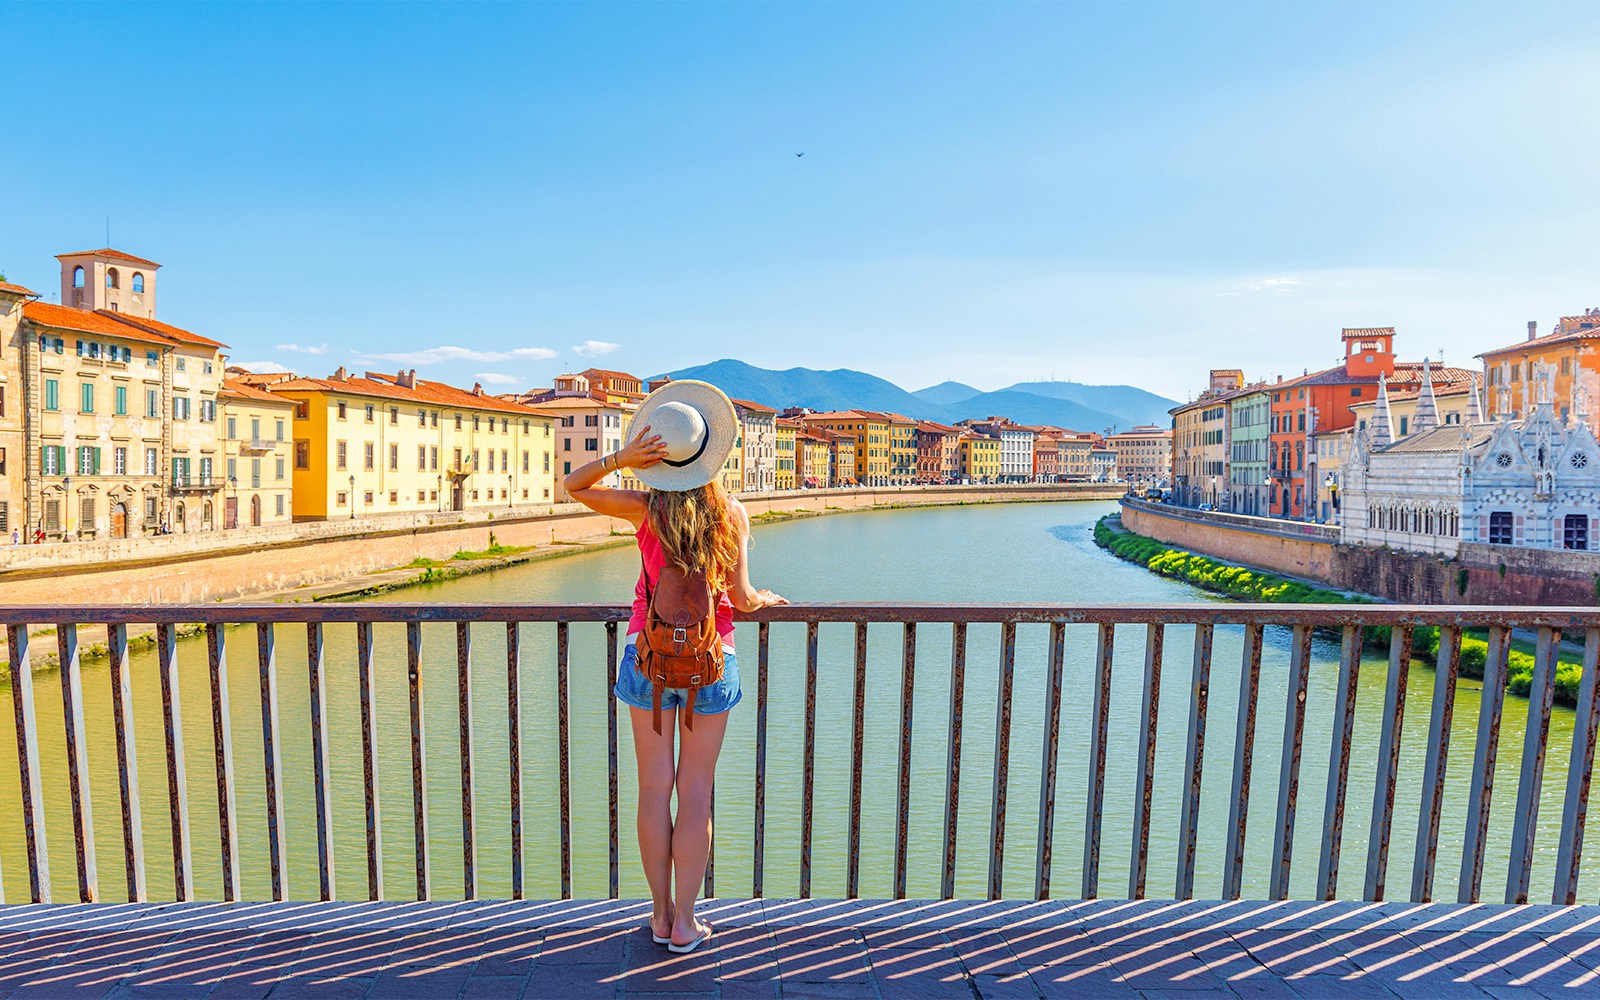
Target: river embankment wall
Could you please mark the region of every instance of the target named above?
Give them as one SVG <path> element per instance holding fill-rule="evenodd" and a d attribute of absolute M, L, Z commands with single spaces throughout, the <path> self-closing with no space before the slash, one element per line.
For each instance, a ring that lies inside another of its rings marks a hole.
<path fill-rule="evenodd" d="M 633 531 L 627 522 L 597 514 L 576 503 L 492 512 L 403 515 L 380 519 L 327 521 L 157 537 L 0 548 L 0 605 L 131 603 L 195 603 L 273 594 L 356 578 L 423 559 L 446 560 L 458 552 L 487 550 L 492 544 L 535 549 L 586 544 Z M 1116 499 L 1121 489 L 1091 484 L 1010 485 L 789 491 L 741 496 L 750 515 L 826 513 L 908 506 Z"/>
<path fill-rule="evenodd" d="M 1182 549 L 1400 603 L 1437 604 L 1592 606 L 1600 603 L 1600 552 L 1545 550 L 1463 543 L 1455 558 L 1392 549 L 1340 544 L 1328 526 L 1284 522 L 1199 511 L 1124 499 L 1121 523 L 1129 530 Z"/>

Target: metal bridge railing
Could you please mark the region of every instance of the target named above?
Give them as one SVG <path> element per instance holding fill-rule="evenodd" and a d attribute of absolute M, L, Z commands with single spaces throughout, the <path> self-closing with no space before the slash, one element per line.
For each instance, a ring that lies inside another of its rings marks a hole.
<path fill-rule="evenodd" d="M 1192 898 L 1215 632 L 1220 627 L 1241 629 L 1242 651 L 1225 839 L 1222 896 L 1241 896 L 1254 757 L 1261 686 L 1263 637 L 1267 628 L 1290 629 L 1289 660 L 1268 882 L 1270 899 L 1287 898 L 1294 849 L 1313 629 L 1333 629 L 1341 639 L 1314 897 L 1332 900 L 1339 887 L 1363 628 L 1391 628 L 1362 895 L 1370 901 L 1387 897 L 1405 702 L 1415 627 L 1441 629 L 1409 899 L 1431 900 L 1449 754 L 1463 629 L 1487 630 L 1488 651 L 1478 725 L 1468 747 L 1473 757 L 1459 884 L 1460 902 L 1480 899 L 1512 630 L 1535 630 L 1537 649 L 1515 798 L 1505 902 L 1527 903 L 1561 636 L 1583 636 L 1583 671 L 1566 782 L 1552 896 L 1557 905 L 1576 901 L 1597 728 L 1596 663 L 1600 650 L 1600 611 L 1588 609 L 1245 605 L 1125 606 L 811 604 L 773 608 L 751 617 L 757 624 L 752 897 L 765 893 L 770 625 L 801 622 L 806 629 L 803 728 L 803 764 L 800 787 L 799 896 L 812 894 L 820 624 L 855 626 L 845 893 L 854 898 L 860 888 L 868 624 L 898 625 L 902 633 L 893 876 L 894 896 L 907 892 L 914 686 L 919 630 L 950 628 L 943 821 L 938 866 L 941 896 L 955 895 L 969 625 L 997 626 L 994 750 L 990 756 L 987 897 L 1002 897 L 1018 626 L 1048 629 L 1041 698 L 1045 721 L 1040 756 L 1033 898 L 1051 897 L 1067 628 L 1088 625 L 1095 629 L 1084 820 L 1080 897 L 1099 898 L 1113 670 L 1139 670 L 1141 690 L 1126 896 L 1144 899 L 1152 881 L 1148 860 L 1152 824 L 1172 824 L 1179 848 L 1172 898 Z M 383 898 L 373 625 L 405 625 L 415 898 L 431 899 L 434 858 L 428 824 L 421 665 L 424 624 L 454 624 L 456 741 L 460 786 L 460 853 L 465 897 L 478 895 L 477 797 L 481 775 L 474 754 L 473 639 L 487 628 L 504 628 L 507 737 L 509 798 L 511 895 L 524 897 L 522 623 L 554 623 L 560 895 L 570 897 L 573 876 L 569 635 L 572 625 L 604 628 L 608 684 L 616 676 L 623 607 L 604 605 L 338 604 L 17 607 L 0 609 L 6 628 L 30 899 L 46 903 L 51 898 L 33 656 L 27 625 L 55 623 L 77 898 L 98 900 L 80 649 L 82 631 L 103 628 L 107 639 L 127 900 L 145 901 L 147 865 L 170 863 L 175 898 L 195 898 L 183 716 L 209 707 L 215 766 L 215 803 L 224 899 L 240 899 L 240 850 L 226 655 L 229 626 L 254 625 L 271 897 L 286 899 L 289 837 L 315 837 L 320 899 L 335 899 L 324 627 L 354 624 L 363 797 L 365 862 L 363 898 Z M 1192 626 L 1181 804 L 1176 816 L 1151 815 L 1166 632 L 1169 626 Z M 308 691 L 311 752 L 309 773 L 285 773 L 280 730 L 277 626 L 304 624 Z M 139 766 L 133 741 L 129 627 L 154 625 L 165 767 Z M 146 855 L 138 787 L 163 769 L 171 834 L 160 862 Z M 615 701 L 606 697 L 610 896 L 619 890 L 618 723 Z M 199 697 L 178 689 L 178 625 L 204 626 L 209 689 Z M 315 803 L 313 829 L 290 829 L 285 822 L 284 789 L 287 782 L 310 783 Z M 1142 663 L 1116 658 L 1117 625 L 1144 628 Z M 714 892 L 715 864 L 706 873 L 707 893 Z"/>

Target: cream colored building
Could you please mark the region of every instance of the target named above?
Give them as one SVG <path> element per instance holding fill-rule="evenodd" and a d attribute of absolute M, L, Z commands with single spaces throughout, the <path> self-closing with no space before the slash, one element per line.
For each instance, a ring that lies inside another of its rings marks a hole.
<path fill-rule="evenodd" d="M 259 386 L 296 402 L 294 423 L 293 500 L 296 521 L 425 511 L 505 509 L 551 503 L 555 489 L 555 434 L 552 414 L 486 393 L 479 384 L 469 390 L 416 378 L 415 370 L 389 374 L 370 372 L 359 378 L 341 368 L 326 379 L 288 377 Z"/>
<path fill-rule="evenodd" d="M 564 477 L 583 465 L 619 451 L 625 441 L 627 415 L 622 404 L 614 403 L 585 394 L 552 397 L 536 405 L 554 418 L 554 471 L 556 483 L 556 500 L 564 502 L 569 499 L 563 485 Z M 611 472 L 600 481 L 603 485 L 614 488 L 638 488 L 631 483 L 624 483 L 619 473 Z"/>
<path fill-rule="evenodd" d="M 7 388 L 14 390 L 25 430 L 8 449 L 6 466 L 19 462 L 24 482 L 9 493 L 7 519 L 20 536 L 55 541 L 221 528 L 218 409 L 223 363 L 222 344 L 155 319 L 157 263 L 110 249 L 61 255 L 61 305 L 26 300 L 16 321 L 18 296 L 10 295 Z"/>
<path fill-rule="evenodd" d="M 1110 435 L 1106 439 L 1106 444 L 1116 452 L 1117 478 L 1135 485 L 1162 485 L 1169 482 L 1172 468 L 1172 430 L 1152 425 L 1135 426 L 1127 431 Z"/>
<path fill-rule="evenodd" d="M 224 487 L 223 528 L 267 526 L 292 522 L 294 513 L 292 495 L 293 438 L 290 433 L 296 402 L 239 381 L 225 379 L 221 395 L 222 446 Z"/>
<path fill-rule="evenodd" d="M 803 432 L 803 425 L 797 421 L 780 417 L 775 421 L 774 444 L 775 454 L 774 467 L 774 488 L 780 490 L 792 490 L 798 487 L 797 475 L 798 469 L 797 443 L 799 435 Z"/>
<path fill-rule="evenodd" d="M 741 448 L 743 455 L 743 490 L 749 492 L 764 492 L 776 488 L 776 425 L 777 413 L 774 409 L 751 401 L 734 399 L 733 403 L 741 426 Z"/>

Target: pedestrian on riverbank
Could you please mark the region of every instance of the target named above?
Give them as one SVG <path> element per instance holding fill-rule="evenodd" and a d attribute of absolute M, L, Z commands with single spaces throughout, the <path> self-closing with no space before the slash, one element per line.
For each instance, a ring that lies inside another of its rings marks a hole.
<path fill-rule="evenodd" d="M 597 512 L 629 521 L 635 529 L 642 570 L 635 589 L 627 642 L 613 694 L 629 707 L 638 774 L 637 828 L 642 863 L 653 901 L 650 930 L 653 940 L 680 954 L 693 951 L 712 937 L 712 926 L 695 918 L 694 908 L 703 881 L 711 843 L 710 801 L 715 768 L 730 711 L 741 697 L 733 640 L 732 609 L 748 612 L 787 602 L 783 597 L 751 586 L 748 569 L 749 519 L 741 503 L 726 494 L 717 478 L 736 441 L 737 421 L 733 405 L 721 391 L 703 381 L 671 381 L 645 398 L 632 422 L 641 429 L 623 449 L 573 470 L 564 482 L 568 495 Z M 689 648 L 708 663 L 703 686 L 672 687 L 653 683 L 640 668 L 641 648 L 651 675 L 671 676 L 663 666 L 685 658 L 672 655 L 674 643 L 679 654 Z M 600 485 L 604 476 L 628 468 L 647 490 L 626 490 Z M 670 811 L 674 789 L 677 794 L 677 816 Z M 668 605 L 679 617 L 666 618 Z M 720 676 L 711 661 L 720 659 Z"/>

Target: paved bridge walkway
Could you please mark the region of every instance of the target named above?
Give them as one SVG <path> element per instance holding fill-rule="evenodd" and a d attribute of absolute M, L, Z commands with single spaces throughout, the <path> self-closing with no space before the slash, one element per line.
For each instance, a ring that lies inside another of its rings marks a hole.
<path fill-rule="evenodd" d="M 0 997 L 328 998 L 619 998 L 664 995 L 774 1000 L 784 997 L 945 1000 L 1080 997 L 1600 997 L 1600 906 L 1575 907 L 1336 902 L 915 902 L 742 900 L 710 902 L 703 913 L 717 928 L 715 943 L 690 956 L 673 956 L 642 932 L 647 907 L 629 902 L 513 902 L 12 905 L 0 909 Z"/>

